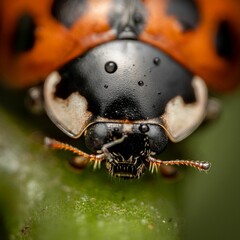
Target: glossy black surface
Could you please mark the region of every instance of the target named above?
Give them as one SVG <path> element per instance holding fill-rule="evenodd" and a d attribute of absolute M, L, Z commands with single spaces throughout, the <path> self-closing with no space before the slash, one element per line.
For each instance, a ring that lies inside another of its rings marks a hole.
<path fill-rule="evenodd" d="M 78 92 L 88 100 L 88 110 L 92 112 L 95 116 L 99 116 L 111 119 L 132 120 L 139 120 L 159 117 L 164 113 L 166 105 L 169 101 L 177 96 L 182 96 L 186 103 L 194 102 L 195 98 L 192 86 L 192 74 L 185 69 L 179 64 L 162 52 L 155 48 L 141 42 L 130 40 L 117 40 L 99 46 L 91 50 L 85 55 L 74 60 L 59 71 L 62 78 L 61 82 L 57 85 L 56 96 L 65 99 L 73 92 Z M 112 73 L 106 72 L 105 65 L 110 61 L 116 63 L 117 67 L 116 71 Z"/>

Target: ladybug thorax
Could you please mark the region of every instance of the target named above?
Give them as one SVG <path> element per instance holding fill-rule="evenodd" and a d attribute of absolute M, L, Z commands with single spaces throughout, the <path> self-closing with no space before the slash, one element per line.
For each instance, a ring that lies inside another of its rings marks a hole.
<path fill-rule="evenodd" d="M 188 136 L 202 121 L 205 115 L 207 99 L 207 90 L 203 80 L 191 73 L 173 59 L 158 49 L 145 43 L 135 40 L 126 39 L 122 40 L 117 40 L 102 44 L 92 49 L 65 65 L 60 70 L 49 75 L 44 84 L 44 93 L 45 107 L 48 114 L 55 124 L 69 136 L 78 139 L 89 126 L 99 121 L 107 123 L 112 122 L 123 124 L 124 123 L 149 123 L 163 126 L 167 133 L 171 141 L 177 142 Z"/>
<path fill-rule="evenodd" d="M 169 101 L 177 96 L 181 96 L 186 102 L 194 102 L 195 98 L 192 86 L 192 74 L 162 52 L 151 46 L 138 41 L 130 40 L 116 40 L 99 46 L 91 50 L 83 56 L 77 58 L 60 70 L 61 80 L 57 86 L 55 94 L 58 98 L 66 99 L 73 93 L 78 93 L 86 99 L 88 104 L 88 109 L 93 115 L 111 119 L 132 120 L 142 120 L 161 116 L 164 113 L 166 105 Z"/>

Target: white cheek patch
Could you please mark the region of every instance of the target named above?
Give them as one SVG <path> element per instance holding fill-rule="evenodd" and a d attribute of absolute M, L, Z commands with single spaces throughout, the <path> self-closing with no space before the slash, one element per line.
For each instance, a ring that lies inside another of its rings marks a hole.
<path fill-rule="evenodd" d="M 207 88 L 204 82 L 201 78 L 196 76 L 192 81 L 192 83 L 196 98 L 196 102 L 188 104 L 184 102 L 181 96 L 177 96 L 168 103 L 165 109 L 164 115 L 162 116 L 163 126 L 165 129 L 170 140 L 174 142 L 178 142 L 182 140 L 188 136 L 201 124 L 204 119 L 206 115 L 208 98 L 208 93 Z"/>
<path fill-rule="evenodd" d="M 65 133 L 69 136 L 75 138 L 80 137 L 83 132 L 89 124 L 92 117 L 92 113 L 88 111 L 88 104 L 86 99 L 77 92 L 72 93 L 68 98 L 64 99 L 59 98 L 55 96 L 56 85 L 60 82 L 61 78 L 57 72 L 54 72 L 49 75 L 44 84 L 44 94 L 45 108 L 48 115 L 53 122 Z"/>

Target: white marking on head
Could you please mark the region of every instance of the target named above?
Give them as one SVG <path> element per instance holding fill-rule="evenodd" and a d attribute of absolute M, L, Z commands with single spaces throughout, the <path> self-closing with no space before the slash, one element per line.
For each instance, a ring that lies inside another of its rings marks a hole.
<path fill-rule="evenodd" d="M 92 113 L 88 111 L 88 104 L 86 98 L 82 96 L 77 92 L 72 93 L 68 98 L 64 99 L 59 98 L 55 96 L 56 86 L 60 82 L 61 78 L 57 72 L 52 72 L 47 78 L 44 85 L 44 92 L 45 108 L 48 115 L 55 124 L 65 133 L 69 136 L 75 138 L 80 137 L 83 132 L 90 122 L 92 117 Z"/>
<path fill-rule="evenodd" d="M 206 115 L 208 98 L 208 93 L 207 88 L 204 82 L 201 78 L 196 76 L 192 81 L 192 83 L 196 99 L 196 102 L 191 103 L 187 105 L 183 100 L 181 96 L 177 96 L 168 103 L 165 109 L 165 112 L 162 117 L 163 122 L 163 126 L 165 129 L 170 140 L 174 142 L 178 142 L 182 140 L 188 136 L 201 124 L 204 119 Z"/>

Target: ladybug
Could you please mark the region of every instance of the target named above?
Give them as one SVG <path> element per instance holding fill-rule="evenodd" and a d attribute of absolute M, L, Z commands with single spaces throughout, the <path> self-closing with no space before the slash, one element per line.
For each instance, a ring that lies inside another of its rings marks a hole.
<path fill-rule="evenodd" d="M 86 145 L 93 154 L 88 154 L 76 148 L 46 137 L 46 144 L 52 148 L 69 150 L 90 161 L 94 161 L 96 166 L 105 161 L 106 167 L 111 175 L 126 178 L 139 178 L 148 166 L 152 171 L 162 165 L 188 165 L 203 170 L 210 169 L 210 163 L 184 160 L 163 161 L 154 157 L 163 152 L 169 141 L 178 142 L 189 136 L 205 119 L 209 100 L 207 87 L 213 90 L 224 91 L 232 89 L 238 85 L 240 77 L 240 30 L 239 26 L 240 2 L 236 0 L 225 1 L 217 0 L 101 0 L 42 0 L 41 5 L 29 0 L 1 0 L 1 17 L 0 72 L 8 85 L 15 87 L 28 87 L 44 81 L 43 94 L 45 110 L 52 121 L 68 136 L 75 139 L 84 136 Z"/>
<path fill-rule="evenodd" d="M 44 90 L 45 108 L 49 116 L 58 127 L 69 136 L 76 139 L 84 134 L 86 146 L 96 155 L 88 155 L 69 146 L 47 138 L 46 144 L 52 148 L 70 150 L 85 158 L 98 162 L 106 161 L 106 166 L 111 175 L 127 178 L 139 178 L 147 167 L 153 169 L 162 164 L 184 164 L 207 170 L 210 163 L 187 161 L 163 161 L 153 158 L 155 154 L 160 154 L 166 147 L 169 139 L 174 142 L 180 141 L 190 134 L 202 121 L 205 116 L 208 97 L 206 85 L 201 78 L 193 76 L 190 72 L 183 68 L 175 61 L 170 58 L 164 53 L 153 47 L 140 42 L 127 39 L 122 39 L 109 42 L 96 47 L 89 51 L 85 55 L 71 61 L 60 70 L 49 75 L 44 84 Z"/>

